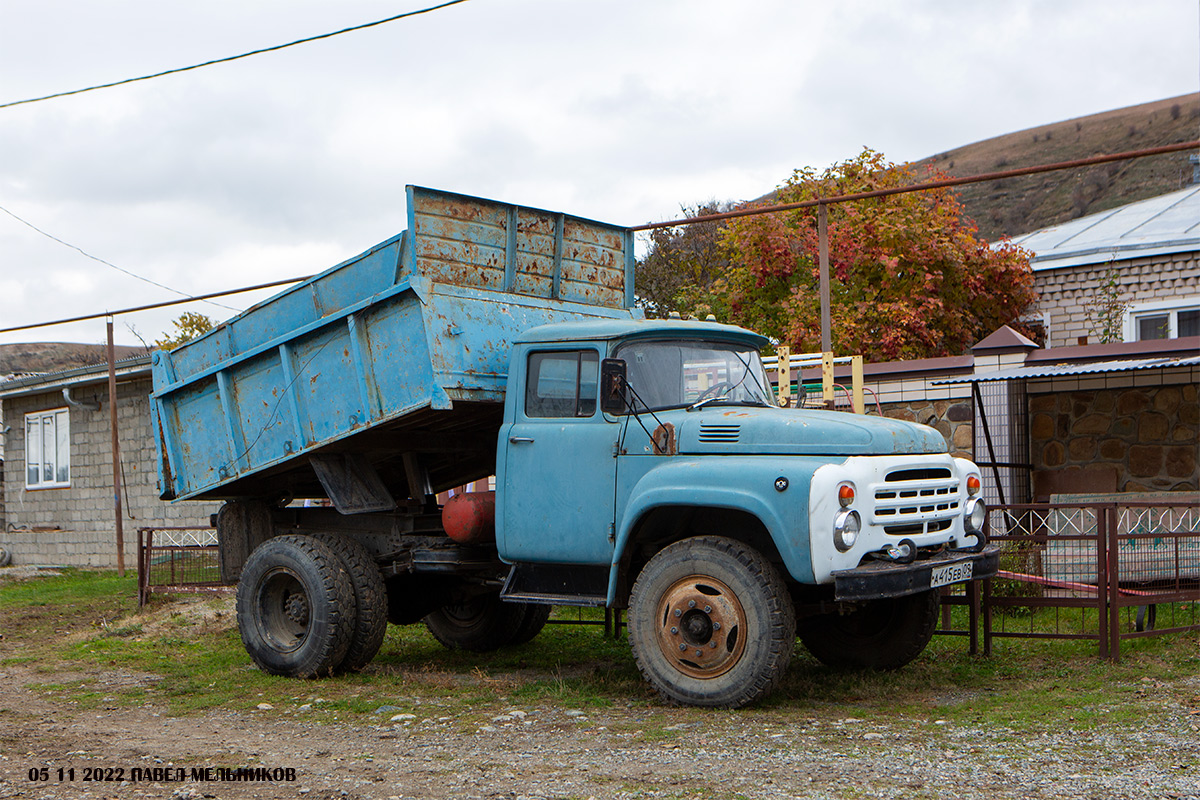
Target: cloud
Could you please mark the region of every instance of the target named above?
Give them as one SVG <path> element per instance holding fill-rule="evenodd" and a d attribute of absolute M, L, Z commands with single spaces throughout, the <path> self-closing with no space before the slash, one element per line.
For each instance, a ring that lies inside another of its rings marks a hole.
<path fill-rule="evenodd" d="M 254 58 L 77 97 L 0 110 L 0 205 L 103 259 L 185 292 L 205 291 L 329 267 L 404 228 L 404 184 L 427 185 L 627 224 L 674 217 L 684 202 L 756 198 L 799 166 L 825 167 L 870 145 L 894 160 L 911 160 L 1012 130 L 1196 90 L 1196 8 L 1168 0 L 1143 2 L 1135 15 L 1119 0 L 991 4 L 862 0 L 833 4 L 781 0 L 566 3 L 549 0 L 477 0 L 444 11 Z M 0 102 L 143 74 L 330 31 L 421 6 L 364 0 L 261 0 L 188 6 L 147 0 L 78 5 L 67 15 L 54 3 L 9 4 L 0 20 L 0 72 L 8 76 Z M 166 300 L 172 294 L 112 271 L 0 215 L 0 318 L 11 324 Z M 87 326 L 2 336 L 5 341 L 97 335 Z M 138 329 L 157 335 L 183 308 L 137 316 Z"/>

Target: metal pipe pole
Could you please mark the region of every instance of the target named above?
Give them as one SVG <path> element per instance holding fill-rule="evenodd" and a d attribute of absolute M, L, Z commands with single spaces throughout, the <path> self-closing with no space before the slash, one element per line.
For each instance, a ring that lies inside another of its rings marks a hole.
<path fill-rule="evenodd" d="M 832 353 L 831 330 L 831 300 L 829 270 L 829 253 L 827 207 L 822 201 L 818 206 L 819 262 L 820 295 L 821 311 L 821 330 L 822 352 L 827 353 Z"/>
<path fill-rule="evenodd" d="M 118 573 L 121 578 L 125 576 L 123 528 L 122 490 L 118 428 L 118 416 L 113 325 L 113 316 L 107 317 L 107 340 L 108 386 L 110 418 L 115 525 Z"/>

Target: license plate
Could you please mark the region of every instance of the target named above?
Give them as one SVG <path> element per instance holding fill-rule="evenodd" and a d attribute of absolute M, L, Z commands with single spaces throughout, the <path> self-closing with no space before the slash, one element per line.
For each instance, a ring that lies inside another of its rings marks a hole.
<path fill-rule="evenodd" d="M 931 573 L 930 588 L 935 588 L 971 580 L 973 572 L 973 562 L 967 561 L 934 568 Z"/>

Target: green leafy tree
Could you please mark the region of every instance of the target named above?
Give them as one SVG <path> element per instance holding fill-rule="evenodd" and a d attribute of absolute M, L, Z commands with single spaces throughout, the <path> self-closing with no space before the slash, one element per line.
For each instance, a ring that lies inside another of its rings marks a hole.
<path fill-rule="evenodd" d="M 977 236 L 977 227 L 965 217 L 957 195 L 947 188 L 827 205 L 831 284 L 831 320 L 834 349 L 842 354 L 860 353 L 875 361 L 957 355 L 1003 324 L 1010 324 L 1036 298 L 1027 252 L 1006 243 L 993 248 Z M 820 350 L 820 319 L 817 208 L 731 219 L 724 228 L 721 243 L 732 266 L 702 294 L 719 318 L 750 327 L 789 345 L 795 353 Z M 882 155 L 868 150 L 819 174 L 811 168 L 797 170 L 770 200 L 771 204 L 791 203 L 909 185 L 919 182 L 908 167 L 887 163 Z"/>
<path fill-rule="evenodd" d="M 213 321 L 205 315 L 193 312 L 185 312 L 173 321 L 173 329 L 154 341 L 155 348 L 171 349 L 211 331 L 215 326 Z"/>
<path fill-rule="evenodd" d="M 713 221 L 653 230 L 650 235 L 650 247 L 645 257 L 638 263 L 635 275 L 635 294 L 639 304 L 649 317 L 665 317 L 673 311 L 686 315 L 697 313 L 705 295 L 714 282 L 729 269 L 731 262 L 721 245 L 722 223 Z M 714 200 L 698 205 L 681 207 L 684 217 L 689 219 L 724 212 L 733 206 L 728 203 L 719 203 Z"/>

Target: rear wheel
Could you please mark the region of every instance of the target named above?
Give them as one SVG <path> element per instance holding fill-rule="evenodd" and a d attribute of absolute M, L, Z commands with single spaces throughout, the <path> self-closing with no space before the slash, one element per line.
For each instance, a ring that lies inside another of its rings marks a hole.
<path fill-rule="evenodd" d="M 461 649 L 476 652 L 488 652 L 513 643 L 525 617 L 526 606 L 519 603 L 507 603 L 501 600 L 498 593 L 494 592 L 474 596 L 465 600 L 443 606 L 424 617 L 425 626 L 441 644 L 450 649 Z"/>
<path fill-rule="evenodd" d="M 369 552 L 359 541 L 344 535 L 329 533 L 319 533 L 312 537 L 328 546 L 337 555 L 349 576 L 354 593 L 356 612 L 351 640 L 344 659 L 338 667 L 338 671 L 356 671 L 368 664 L 378 652 L 384 639 L 388 619 L 386 590 L 382 576 Z"/>
<path fill-rule="evenodd" d="M 697 537 L 672 544 L 651 558 L 638 577 L 631 594 L 628 621 L 630 643 L 640 671 L 668 702 L 715 707 L 740 707 L 763 699 L 779 684 L 789 662 L 795 639 L 795 614 L 786 585 L 777 569 L 757 551 L 735 540 L 718 537 Z"/>
<path fill-rule="evenodd" d="M 909 663 L 922 652 L 930 640 L 936 627 L 939 608 L 939 596 L 937 591 L 927 591 L 918 594 L 865 602 L 846 614 L 824 614 L 801 621 L 799 635 L 802 642 L 816 658 L 826 665 L 843 668 L 890 670 L 899 668 Z"/>
<path fill-rule="evenodd" d="M 289 535 L 269 539 L 253 551 L 243 569 L 237 592 L 237 613 L 239 629 L 247 653 L 262 670 L 272 674 L 303 678 L 331 675 L 344 659 L 351 642 L 356 611 L 353 586 L 337 555 L 325 544 L 309 536 Z"/>
<path fill-rule="evenodd" d="M 525 604 L 525 611 L 521 622 L 510 644 L 517 645 L 527 643 L 537 636 L 547 623 L 553 607 L 549 605 L 529 603 Z"/>

